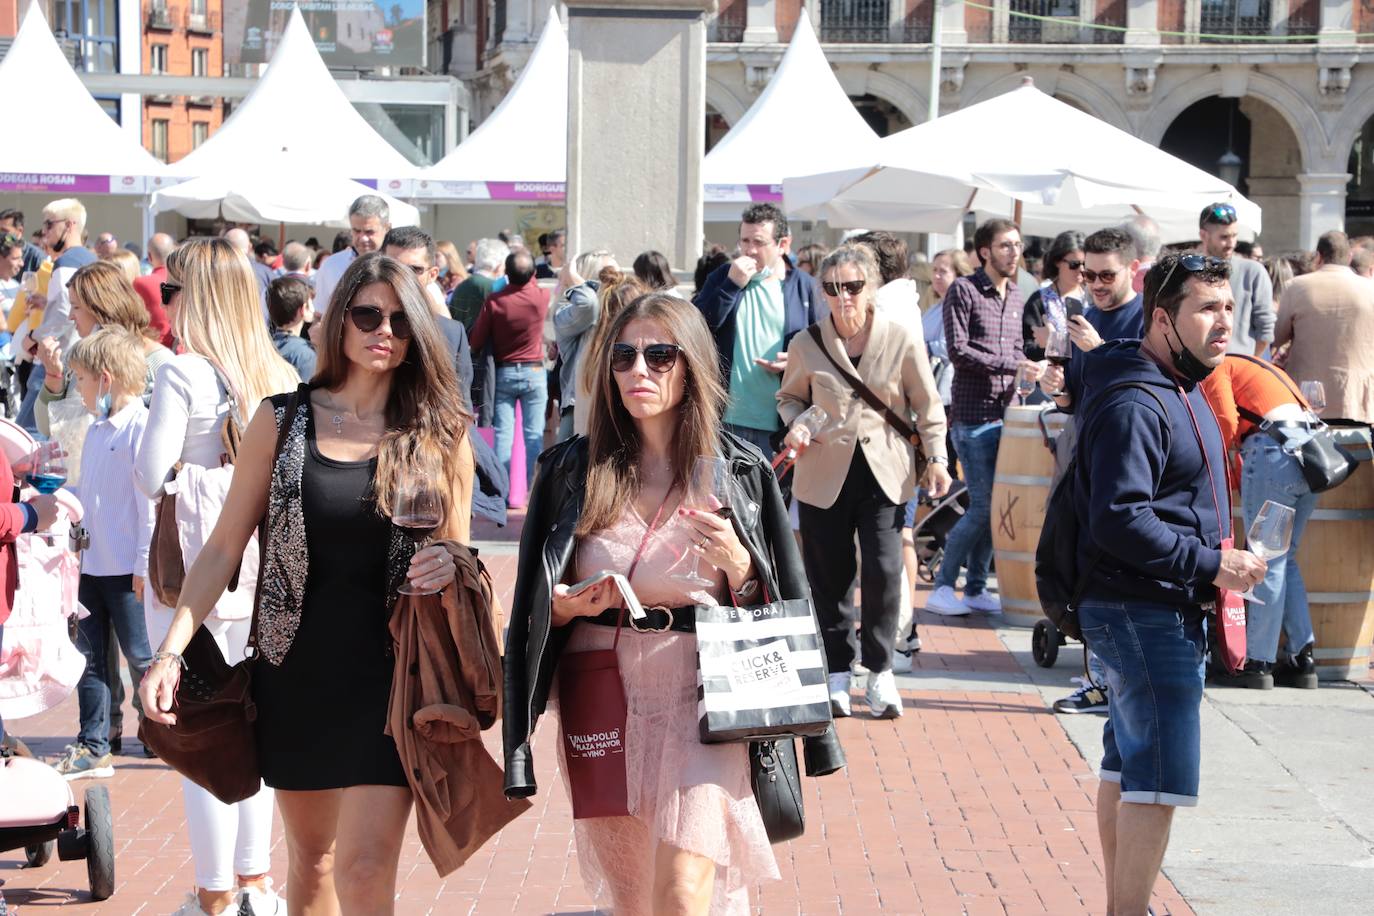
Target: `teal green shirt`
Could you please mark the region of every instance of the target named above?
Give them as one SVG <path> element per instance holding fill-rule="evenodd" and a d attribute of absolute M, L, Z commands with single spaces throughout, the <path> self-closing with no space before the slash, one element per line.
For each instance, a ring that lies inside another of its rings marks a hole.
<path fill-rule="evenodd" d="M 775 361 L 782 351 L 785 326 L 785 310 L 782 283 L 754 280 L 743 290 L 735 318 L 735 344 L 729 383 L 729 404 L 724 416 L 725 423 L 771 432 L 780 428 L 776 396 L 780 386 L 781 376 L 755 364 L 756 357 Z"/>

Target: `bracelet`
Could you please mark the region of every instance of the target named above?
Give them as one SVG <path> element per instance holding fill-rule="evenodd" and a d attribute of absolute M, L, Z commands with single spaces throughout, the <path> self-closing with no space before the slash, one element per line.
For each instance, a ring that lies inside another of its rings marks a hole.
<path fill-rule="evenodd" d="M 735 597 L 744 600 L 752 599 L 758 591 L 759 587 L 759 583 L 757 578 L 751 578 L 743 584 L 737 589 L 732 588 L 731 590 Z"/>
<path fill-rule="evenodd" d="M 182 655 L 173 652 L 163 651 L 159 651 L 154 653 L 150 661 L 150 666 L 162 660 L 170 659 L 174 661 L 182 670 L 186 670 L 188 666 Z"/>
<path fill-rule="evenodd" d="M 949 460 L 947 456 L 934 455 L 929 457 L 927 460 L 927 465 L 937 464 L 948 467 L 949 463 Z"/>

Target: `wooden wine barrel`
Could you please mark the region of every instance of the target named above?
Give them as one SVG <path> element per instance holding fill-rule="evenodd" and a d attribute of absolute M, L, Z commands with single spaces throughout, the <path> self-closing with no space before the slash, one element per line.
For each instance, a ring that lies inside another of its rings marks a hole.
<path fill-rule="evenodd" d="M 1353 474 L 1340 486 L 1321 494 L 1299 544 L 1298 559 L 1306 587 L 1315 640 L 1314 656 L 1320 680 L 1367 679 L 1374 636 L 1374 464 L 1362 460 Z M 1243 544 L 1244 526 L 1238 495 L 1234 498 L 1237 542 Z"/>
<path fill-rule="evenodd" d="M 991 523 L 996 572 L 1004 619 L 1011 624 L 1032 626 L 1043 617 L 1037 594 L 1034 573 L 1034 555 L 1043 523 L 1054 467 L 1054 456 L 1045 443 L 1046 432 L 1052 438 L 1062 432 L 1067 416 L 1051 409 L 1052 405 L 1036 406 L 1013 405 L 1007 409 L 997 458 L 992 496 Z"/>

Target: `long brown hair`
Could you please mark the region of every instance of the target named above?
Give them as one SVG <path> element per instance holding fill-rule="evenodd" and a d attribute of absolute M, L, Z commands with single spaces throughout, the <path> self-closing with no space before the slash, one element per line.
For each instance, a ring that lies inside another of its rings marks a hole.
<path fill-rule="evenodd" d="M 384 283 L 392 288 L 413 331 L 403 361 L 394 370 L 385 411 L 386 429 L 379 444 L 379 454 L 373 489 L 378 512 L 388 517 L 404 470 L 420 467 L 426 474 L 450 483 L 457 478 L 463 441 L 470 416 L 460 396 L 456 374 L 443 336 L 430 309 L 428 298 L 412 270 L 394 259 L 375 252 L 357 258 L 343 274 L 326 315 L 320 340 L 317 371 L 313 384 L 335 392 L 345 384 L 352 364 L 344 352 L 344 317 L 360 289 L 373 283 Z M 444 504 L 446 527 L 453 523 L 450 487 L 441 485 L 438 489 Z"/>
<path fill-rule="evenodd" d="M 598 292 L 599 315 L 584 352 L 591 354 L 604 344 L 610 327 L 620 312 L 632 302 L 651 291 L 634 273 L 620 271 L 616 266 L 605 266 L 600 270 L 597 278 L 600 284 Z M 602 373 L 601 369 L 585 357 L 581 364 L 579 381 L 581 390 L 592 391 L 597 385 Z"/>
<path fill-rule="evenodd" d="M 103 327 L 122 327 L 138 335 L 144 335 L 150 320 L 145 303 L 137 293 L 121 268 L 108 259 L 89 263 L 79 268 L 68 282 L 67 287 L 70 295 L 75 296 L 79 304 L 91 313 L 97 324 Z"/>
<path fill-rule="evenodd" d="M 717 437 L 727 395 L 720 378 L 719 361 L 713 338 L 699 311 L 691 303 L 670 294 L 658 292 L 640 296 L 619 312 L 609 323 L 583 362 L 595 375 L 588 428 L 589 462 L 584 503 L 575 533 L 581 537 L 614 524 L 640 489 L 641 442 L 633 419 L 625 407 L 610 367 L 610 351 L 628 323 L 640 318 L 658 323 L 670 341 L 680 346 L 679 364 L 685 364 L 683 397 L 678 406 L 677 433 L 673 441 L 674 486 L 685 486 L 696 457 L 718 454 Z"/>

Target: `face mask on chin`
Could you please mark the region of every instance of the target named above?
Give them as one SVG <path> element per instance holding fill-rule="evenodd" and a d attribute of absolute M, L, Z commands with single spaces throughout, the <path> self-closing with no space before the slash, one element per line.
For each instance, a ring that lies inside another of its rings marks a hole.
<path fill-rule="evenodd" d="M 1175 351 L 1171 345 L 1169 349 L 1171 360 L 1176 371 L 1191 383 L 1196 384 L 1200 383 L 1208 377 L 1213 371 L 1214 367 L 1208 365 L 1193 353 L 1183 342 L 1172 316 L 1168 316 L 1170 324 L 1178 341 L 1180 349 Z"/>

